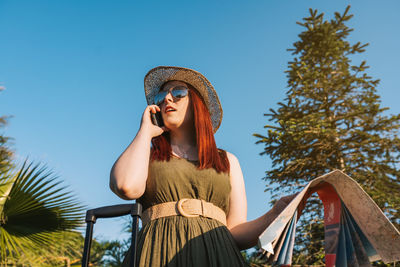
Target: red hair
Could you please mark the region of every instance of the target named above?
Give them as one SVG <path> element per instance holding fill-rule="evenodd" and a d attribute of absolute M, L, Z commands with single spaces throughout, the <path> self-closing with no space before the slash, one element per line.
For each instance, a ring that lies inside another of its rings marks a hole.
<path fill-rule="evenodd" d="M 210 114 L 200 94 L 189 84 L 187 84 L 189 89 L 189 95 L 193 109 L 194 124 L 195 128 L 199 162 L 198 169 L 214 168 L 218 172 L 222 172 L 229 173 L 230 165 L 225 151 L 216 147 Z M 170 143 L 170 137 L 169 132 L 165 132 L 161 135 L 153 138 L 152 143 L 151 160 L 157 160 L 162 161 L 164 160 L 169 161 L 172 155 L 172 151 Z"/>

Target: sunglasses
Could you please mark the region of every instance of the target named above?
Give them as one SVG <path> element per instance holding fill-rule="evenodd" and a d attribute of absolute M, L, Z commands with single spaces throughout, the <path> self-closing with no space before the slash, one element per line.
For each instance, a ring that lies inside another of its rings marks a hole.
<path fill-rule="evenodd" d="M 188 88 L 187 88 L 183 86 L 177 86 L 167 91 L 161 91 L 156 94 L 154 98 L 154 104 L 159 106 L 164 100 L 167 94 L 170 93 L 174 98 L 179 99 L 183 98 L 188 95 Z"/>

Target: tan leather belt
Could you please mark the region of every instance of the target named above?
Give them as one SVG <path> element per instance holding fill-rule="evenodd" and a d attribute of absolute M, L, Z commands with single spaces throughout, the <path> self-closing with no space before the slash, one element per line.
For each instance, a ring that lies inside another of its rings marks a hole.
<path fill-rule="evenodd" d="M 142 215 L 142 219 L 143 225 L 152 220 L 162 217 L 177 215 L 180 215 L 186 217 L 196 217 L 201 216 L 210 218 L 215 219 L 226 225 L 226 215 L 224 211 L 220 208 L 209 202 L 203 200 L 197 199 L 191 199 L 183 198 L 176 202 L 167 202 L 158 204 L 150 207 L 143 211 Z"/>

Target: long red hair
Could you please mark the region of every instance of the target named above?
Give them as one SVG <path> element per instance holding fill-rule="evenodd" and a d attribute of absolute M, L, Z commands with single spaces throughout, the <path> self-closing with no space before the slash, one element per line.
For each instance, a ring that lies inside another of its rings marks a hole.
<path fill-rule="evenodd" d="M 189 84 L 187 84 L 189 91 L 189 95 L 193 109 L 194 124 L 195 128 L 199 162 L 198 169 L 214 168 L 218 172 L 222 172 L 229 173 L 230 167 L 229 161 L 227 157 L 226 151 L 217 148 L 214 137 L 213 129 L 210 114 L 201 96 L 195 88 Z M 170 137 L 169 132 L 165 132 L 161 135 L 153 138 L 152 141 L 151 160 L 157 160 L 162 161 L 164 160 L 169 161 L 172 155 L 172 151 L 170 143 Z"/>

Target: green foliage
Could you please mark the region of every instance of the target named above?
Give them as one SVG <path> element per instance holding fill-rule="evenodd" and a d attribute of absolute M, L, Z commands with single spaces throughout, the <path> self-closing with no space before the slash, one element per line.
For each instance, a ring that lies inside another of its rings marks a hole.
<path fill-rule="evenodd" d="M 9 262 L 14 262 L 19 258 L 34 254 L 41 256 L 44 247 L 48 251 L 54 248 L 54 244 L 58 244 L 63 241 L 64 233 L 75 229 L 81 225 L 83 216 L 83 209 L 70 192 L 66 191 L 66 188 L 60 186 L 61 181 L 56 177 L 52 177 L 50 172 L 44 173 L 45 168 L 38 169 L 39 165 L 32 166 L 25 161 L 22 167 L 18 170 L 12 170 L 5 172 L 0 172 L 0 259 L 2 263 Z"/>
<path fill-rule="evenodd" d="M 47 267 L 48 266 L 64 266 L 69 264 L 80 263 L 82 256 L 83 244 L 82 246 L 83 239 L 82 235 L 78 232 L 72 231 L 65 231 L 63 232 L 54 233 L 52 244 L 51 246 L 41 247 L 34 250 L 27 250 L 24 252 L 17 258 L 13 261 L 16 265 L 33 266 Z"/>
<path fill-rule="evenodd" d="M 313 265 L 324 265 L 324 251 L 323 247 L 324 235 L 324 228 L 323 224 L 319 223 L 322 220 L 318 217 L 314 218 L 307 218 L 307 214 L 301 218 L 301 220 L 298 225 L 298 234 L 295 241 L 303 246 L 295 246 L 294 251 L 293 260 L 293 264 L 302 264 L 306 262 L 310 263 L 311 261 Z M 304 253 L 304 248 L 307 248 L 307 253 Z"/>
<path fill-rule="evenodd" d="M 117 267 L 122 266 L 123 261 L 128 251 L 130 245 L 130 241 L 128 240 L 118 241 L 120 240 L 116 240 L 112 241 L 109 241 L 104 243 L 104 244 L 106 248 L 105 256 L 106 256 L 104 261 L 107 267 L 108 266 L 113 267 Z"/>
<path fill-rule="evenodd" d="M 9 147 L 9 145 L 11 138 L 3 135 L 0 135 L 0 171 L 5 171 L 9 170 L 12 166 L 12 161 L 11 161 L 13 154 L 13 153 Z M 8 117 L 3 116 L 1 117 L 0 118 L 0 129 L 3 128 L 7 125 L 7 121 Z"/>
<path fill-rule="evenodd" d="M 81 233 L 74 231 L 64 231 L 54 235 L 54 238 L 51 246 L 43 247 L 34 251 L 31 250 L 21 256 L 12 262 L 18 266 L 36 266 L 40 267 L 67 266 L 81 266 L 81 262 L 84 243 L 84 238 Z M 107 251 L 110 247 L 109 242 L 105 241 L 100 242 L 93 238 L 92 242 L 89 266 L 109 266 L 106 261 L 105 258 Z"/>
<path fill-rule="evenodd" d="M 346 40 L 352 29 L 345 25 L 353 15 L 348 15 L 349 5 L 343 14 L 335 13 L 331 20 L 325 20 L 323 13 L 310 9 L 310 16 L 297 23 L 305 29 L 299 35 L 299 40 L 294 43 L 293 48 L 289 49 L 294 57 L 288 64 L 287 76 L 288 90 L 284 101 L 278 103 L 278 109 L 270 109 L 270 113 L 264 115 L 273 123 L 265 126 L 266 134 L 254 134 L 258 139 L 257 144 L 264 144 L 264 151 L 260 154 L 269 156 L 272 160 L 272 169 L 267 171 L 264 179 L 267 183 L 266 191 L 271 192 L 276 200 L 279 194 L 297 191 L 310 180 L 335 169 L 342 170 L 355 179 L 374 200 L 394 224 L 399 228 L 400 218 L 400 174 L 399 163 L 400 141 L 399 137 L 400 115 L 387 115 L 388 108 L 380 107 L 380 98 L 375 91 L 380 81 L 369 76 L 366 72 L 368 68 L 365 60 L 358 64 L 353 64 L 351 58 L 364 52 L 367 45 L 359 42 L 351 44 Z M 301 242 L 297 247 L 298 264 L 317 264 L 321 262 L 322 242 L 318 242 L 320 235 L 315 233 L 307 236 L 306 232 L 310 229 L 322 229 L 319 222 L 315 221 L 316 225 L 310 226 L 308 221 L 303 220 L 296 240 Z M 308 218 L 322 218 L 321 203 L 314 197 L 308 202 L 305 211 Z"/>
<path fill-rule="evenodd" d="M 258 252 L 258 248 L 256 247 L 251 248 L 254 249 L 252 252 L 249 252 L 249 250 L 241 251 L 241 253 L 244 259 L 249 266 L 254 267 L 270 266 L 271 265 L 267 265 L 267 261 L 260 256 L 262 255 Z"/>
<path fill-rule="evenodd" d="M 0 133 L 0 172 L 5 172 L 9 170 L 13 166 L 12 162 L 13 152 L 10 148 L 10 142 L 12 139 L 11 137 L 7 137 Z M 7 120 L 12 116 L 1 116 L 0 119 L 0 129 L 4 128 L 7 124 Z M 1 91 L 5 88 L 1 86 L 0 86 L 0 91 Z"/>

